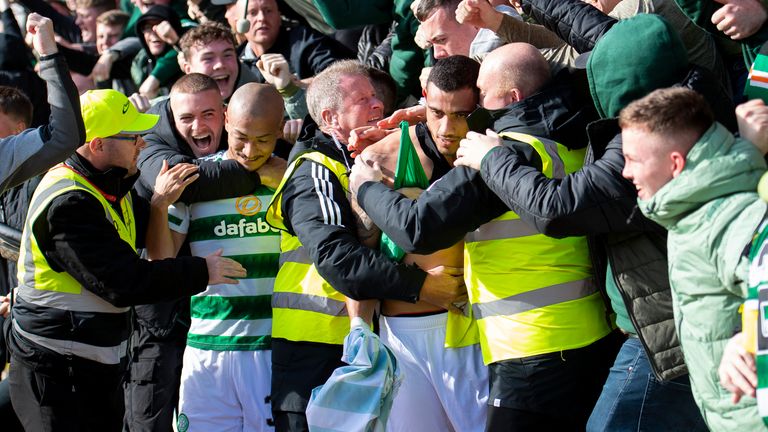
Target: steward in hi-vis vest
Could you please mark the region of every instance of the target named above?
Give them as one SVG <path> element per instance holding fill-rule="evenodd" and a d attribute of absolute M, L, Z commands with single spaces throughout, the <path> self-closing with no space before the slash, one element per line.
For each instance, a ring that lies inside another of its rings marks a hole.
<path fill-rule="evenodd" d="M 555 239 L 541 234 L 524 222 L 511 210 L 465 235 L 465 276 L 474 318 L 478 321 L 484 361 L 490 363 L 583 347 L 607 335 L 612 329 L 605 317 L 605 306 L 592 277 L 592 270 L 586 240 L 582 237 Z M 500 136 L 529 144 L 542 160 L 542 172 L 548 177 L 560 178 L 580 168 L 584 157 L 584 150 L 570 151 L 562 145 L 550 140 L 520 133 L 506 132 Z M 449 347 L 457 341 L 446 340 Z"/>
<path fill-rule="evenodd" d="M 23 232 L 19 263 L 19 289 L 11 312 L 12 326 L 9 342 L 12 357 L 9 382 L 16 412 L 26 430 L 120 430 L 123 419 L 123 394 L 121 384 L 125 371 L 127 337 L 129 331 L 128 306 L 167 300 L 195 294 L 205 289 L 208 282 L 222 281 L 215 274 L 237 276 L 241 273 L 222 273 L 222 263 L 238 264 L 219 257 L 207 258 L 188 257 L 150 262 L 139 258 L 135 250 L 143 242 L 148 214 L 146 205 L 141 208 L 130 191 L 138 176 L 136 158 L 144 143 L 138 133 L 154 127 L 158 117 L 138 113 L 125 96 L 113 90 L 88 91 L 80 98 L 87 141 L 64 163 L 53 168 L 45 175 L 33 196 Z"/>
<path fill-rule="evenodd" d="M 613 330 L 605 304 L 594 282 L 590 257 L 584 237 L 560 239 L 547 238 L 525 223 L 489 188 L 477 170 L 457 165 L 415 200 L 409 199 L 376 182 L 365 181 L 357 189 L 357 201 L 375 224 L 408 253 L 427 254 L 446 247 L 461 239 L 465 240 L 465 279 L 473 316 L 478 324 L 483 357 L 489 368 L 490 393 L 486 430 L 583 428 L 600 393 L 620 342 Z M 517 92 L 512 102 L 491 111 L 473 113 L 467 120 L 476 131 L 490 128 L 507 137 L 501 144 L 514 150 L 524 164 L 552 178 L 559 178 L 581 167 L 586 141 L 585 130 L 592 113 L 576 97 L 565 75 L 545 82 L 540 88 Z M 505 83 L 499 77 L 506 69 L 491 70 L 490 65 L 511 61 L 535 63 L 534 68 L 525 67 L 511 70 L 542 70 L 548 75 L 550 70 L 538 51 L 526 44 L 508 44 L 481 65 L 478 83 L 484 104 L 499 92 L 493 85 Z M 463 334 L 450 319 L 446 346 L 460 346 Z M 521 55 L 508 56 L 504 50 L 514 51 Z M 359 182 L 354 172 L 351 181 L 355 184 Z M 569 147 L 556 143 L 555 139 L 564 141 Z"/>
<path fill-rule="evenodd" d="M 329 170 L 339 181 L 344 191 L 348 190 L 347 168 L 341 163 L 319 152 L 307 152 L 298 156 L 288 167 L 286 174 L 274 195 L 267 214 L 267 221 L 273 226 L 283 230 L 281 245 L 280 270 L 276 278 L 274 291 L 272 299 L 273 321 L 272 337 L 296 341 L 314 342 L 340 345 L 349 331 L 349 320 L 345 305 L 345 296 L 337 291 L 320 276 L 307 251 L 296 235 L 287 232 L 280 204 L 281 195 L 286 183 L 298 167 L 307 161 L 312 161 Z"/>
<path fill-rule="evenodd" d="M 348 164 L 353 161 L 345 146 L 336 146 L 332 139 L 313 125 L 309 125 L 311 139 L 297 143 L 286 173 L 273 198 L 266 215 L 267 223 L 282 231 L 280 267 L 275 283 L 272 304 L 273 391 L 271 398 L 274 412 L 304 413 L 311 389 L 324 383 L 336 367 L 341 366 L 342 343 L 350 327 L 345 302 L 345 295 L 356 299 L 389 298 L 411 302 L 418 299 L 426 273 L 416 267 L 393 262 L 380 252 L 364 246 L 358 241 L 348 193 Z"/>
<path fill-rule="evenodd" d="M 465 278 L 473 315 L 477 321 L 484 361 L 489 367 L 490 392 L 488 404 L 495 408 L 488 418 L 536 409 L 529 401 L 541 401 L 552 409 L 578 403 L 578 421 L 585 423 L 591 408 L 584 402 L 565 395 L 587 392 L 593 405 L 614 355 L 612 325 L 608 319 L 604 302 L 594 282 L 586 241 L 583 237 L 553 239 L 540 234 L 517 217 L 485 185 L 477 171 L 462 167 L 455 167 L 414 201 L 389 191 L 385 186 L 370 182 L 363 183 L 358 196 L 361 205 L 377 225 L 409 253 L 430 253 L 452 243 L 461 234 L 465 239 Z M 581 150 L 569 150 L 551 140 L 524 134 L 509 134 L 517 140 L 512 146 L 549 176 L 562 176 L 579 168 L 584 154 Z M 449 314 L 447 346 L 460 346 L 462 333 L 453 315 Z M 548 376 L 553 380 L 540 380 L 538 376 Z"/>
<path fill-rule="evenodd" d="M 446 304 L 458 297 L 461 281 L 442 270 L 428 273 L 416 267 L 391 261 L 381 252 L 367 247 L 358 240 L 358 225 L 349 200 L 347 175 L 353 161 L 346 141 L 355 128 L 373 125 L 381 119 L 383 107 L 371 82 L 369 70 L 357 61 L 338 61 L 316 76 L 307 90 L 307 103 L 312 120 L 304 123 L 301 140 L 294 146 L 283 182 L 278 188 L 267 213 L 267 222 L 284 232 L 283 246 L 273 299 L 272 378 L 271 402 L 276 431 L 307 428 L 306 409 L 312 389 L 324 383 L 341 363 L 343 335 L 348 332 L 344 300 L 346 296 L 355 300 L 390 299 L 414 303 L 420 299 Z"/>

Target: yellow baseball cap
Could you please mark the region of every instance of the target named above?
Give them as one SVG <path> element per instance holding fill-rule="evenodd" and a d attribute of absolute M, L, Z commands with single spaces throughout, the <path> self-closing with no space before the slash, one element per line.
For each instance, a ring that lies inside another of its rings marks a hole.
<path fill-rule="evenodd" d="M 105 89 L 101 90 L 90 90 L 80 96 L 81 111 L 86 131 L 86 143 L 95 138 L 106 138 L 120 133 L 131 134 L 137 134 L 147 132 L 155 126 L 159 119 L 158 115 L 139 113 L 130 101 L 124 94 L 112 89 Z"/>

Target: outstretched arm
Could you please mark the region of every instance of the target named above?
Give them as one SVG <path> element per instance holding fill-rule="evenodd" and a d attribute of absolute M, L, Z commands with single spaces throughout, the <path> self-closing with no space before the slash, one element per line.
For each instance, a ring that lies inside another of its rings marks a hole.
<path fill-rule="evenodd" d="M 600 159 L 561 179 L 550 179 L 529 164 L 514 148 L 501 146 L 495 134 L 484 135 L 474 134 L 463 140 L 458 155 L 457 165 L 465 165 L 480 169 L 480 174 L 487 185 L 507 206 L 539 231 L 553 237 L 562 237 L 636 230 L 650 227 L 653 223 L 642 217 L 634 218 L 630 224 L 628 220 L 636 203 L 636 193 L 632 184 L 620 175 L 624 165 L 619 134 L 611 141 Z"/>
<path fill-rule="evenodd" d="M 429 188 L 416 201 L 408 198 L 378 182 L 366 172 L 370 168 L 357 161 L 350 177 L 350 183 L 359 203 L 376 225 L 407 253 L 429 254 L 451 246 L 463 239 L 466 234 L 507 211 L 506 206 L 487 187 L 478 172 L 462 167 L 454 168 Z"/>
<path fill-rule="evenodd" d="M 78 147 L 85 142 L 85 130 L 81 114 L 78 94 L 75 86 L 70 77 L 66 62 L 60 57 L 54 38 L 52 21 L 33 12 L 28 18 L 27 31 L 33 35 L 34 48 L 40 55 L 40 75 L 47 82 L 48 100 L 51 107 L 51 116 L 48 124 L 37 129 L 29 129 L 19 134 L 0 140 L 0 192 L 18 184 L 44 171 L 67 158 Z"/>

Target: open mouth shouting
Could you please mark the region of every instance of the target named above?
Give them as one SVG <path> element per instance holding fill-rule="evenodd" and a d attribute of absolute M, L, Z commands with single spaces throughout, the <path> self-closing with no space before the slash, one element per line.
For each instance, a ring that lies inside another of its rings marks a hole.
<path fill-rule="evenodd" d="M 213 135 L 209 133 L 208 134 L 192 135 L 191 137 L 192 143 L 197 150 L 196 154 L 197 153 L 204 155 L 210 154 L 214 152 L 218 146 L 218 143 L 213 143 Z"/>
<path fill-rule="evenodd" d="M 218 86 L 223 97 L 227 97 L 230 95 L 228 94 L 232 89 L 231 82 L 232 76 L 227 73 L 225 74 L 220 74 L 212 75 L 211 78 L 215 81 Z"/>

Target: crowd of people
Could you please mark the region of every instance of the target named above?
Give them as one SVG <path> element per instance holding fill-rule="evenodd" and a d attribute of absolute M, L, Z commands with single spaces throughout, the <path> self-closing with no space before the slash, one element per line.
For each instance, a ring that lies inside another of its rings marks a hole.
<path fill-rule="evenodd" d="M 0 354 L 6 367 L 0 382 L 0 422 L 4 431 L 344 431 L 756 431 L 768 426 L 768 175 L 768 0 L 111 0 L 0 0 Z"/>

